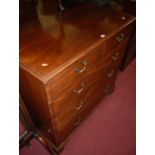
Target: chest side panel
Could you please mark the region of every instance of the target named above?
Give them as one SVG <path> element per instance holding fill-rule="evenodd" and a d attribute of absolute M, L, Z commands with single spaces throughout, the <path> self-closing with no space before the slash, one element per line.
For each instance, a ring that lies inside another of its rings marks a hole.
<path fill-rule="evenodd" d="M 48 130 L 46 126 L 48 125 L 50 120 L 51 121 L 51 115 L 49 107 L 49 103 L 46 90 L 46 85 L 36 78 L 21 68 L 20 69 L 19 76 L 20 92 L 26 107 L 27 108 L 30 115 L 36 128 L 36 130 L 41 131 L 43 134 L 46 128 Z M 52 136 L 50 138 L 51 141 L 55 142 L 54 133 L 52 124 L 51 122 L 50 130 L 50 131 L 52 134 Z"/>

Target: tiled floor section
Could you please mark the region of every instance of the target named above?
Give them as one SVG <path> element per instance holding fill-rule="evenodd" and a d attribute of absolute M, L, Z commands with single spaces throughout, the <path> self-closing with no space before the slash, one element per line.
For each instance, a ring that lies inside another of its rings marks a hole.
<path fill-rule="evenodd" d="M 128 67 L 124 72 L 120 73 L 116 83 L 116 88 L 113 94 L 105 99 L 104 102 L 102 100 L 101 102 L 90 116 L 80 127 L 72 137 L 70 141 L 66 144 L 63 150 L 60 155 L 136 155 L 136 96 L 136 62 L 134 59 Z M 49 153 L 39 144 L 34 140 L 32 142 L 32 146 L 29 150 L 25 148 L 20 151 L 20 155 L 49 155 Z"/>

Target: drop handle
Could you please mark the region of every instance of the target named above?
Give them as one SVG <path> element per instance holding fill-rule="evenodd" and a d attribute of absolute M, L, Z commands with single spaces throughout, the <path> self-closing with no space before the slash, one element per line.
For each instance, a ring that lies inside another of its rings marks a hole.
<path fill-rule="evenodd" d="M 113 91 L 113 87 L 114 86 L 106 85 L 104 89 L 104 93 L 108 94 L 107 95 L 112 93 Z"/>
<path fill-rule="evenodd" d="M 85 103 L 81 100 L 77 107 L 74 108 L 75 111 L 79 111 L 83 106 L 84 104 Z"/>
<path fill-rule="evenodd" d="M 124 34 L 123 33 L 118 36 L 116 36 L 116 40 L 119 42 L 121 42 L 124 38 Z"/>
<path fill-rule="evenodd" d="M 117 52 L 112 56 L 112 60 L 115 61 L 119 58 L 120 53 L 118 52 Z"/>
<path fill-rule="evenodd" d="M 108 85 L 104 88 L 104 92 L 107 94 L 108 94 L 111 87 Z"/>
<path fill-rule="evenodd" d="M 81 87 L 78 89 L 74 89 L 74 91 L 76 94 L 80 94 L 84 89 L 84 83 L 81 83 Z"/>
<path fill-rule="evenodd" d="M 85 59 L 81 64 L 83 66 L 81 67 L 76 67 L 74 68 L 75 72 L 77 72 L 79 74 L 85 71 L 88 63 Z"/>
<path fill-rule="evenodd" d="M 109 78 L 113 76 L 115 71 L 112 69 L 111 71 L 107 73 L 107 75 Z"/>
<path fill-rule="evenodd" d="M 74 126 L 78 126 L 80 123 L 82 119 L 83 118 L 79 116 L 77 120 L 74 122 L 73 123 Z"/>

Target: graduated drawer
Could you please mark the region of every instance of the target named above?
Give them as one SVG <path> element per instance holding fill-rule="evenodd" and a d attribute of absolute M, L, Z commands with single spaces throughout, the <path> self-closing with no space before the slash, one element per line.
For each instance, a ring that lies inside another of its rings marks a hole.
<path fill-rule="evenodd" d="M 57 133 L 58 143 L 61 144 L 66 141 L 68 137 L 69 138 L 73 132 L 80 124 L 84 118 L 85 117 L 83 117 L 79 114 L 77 115 L 73 116 L 75 117 L 71 116 L 71 117 L 67 124 L 64 126 L 65 127 L 60 130 L 57 130 Z"/>
<path fill-rule="evenodd" d="M 93 89 L 91 89 L 93 85 L 96 85 L 96 81 L 98 81 L 99 78 L 102 77 L 102 79 L 100 83 L 101 85 L 102 83 L 105 84 L 109 82 L 107 81 L 114 81 L 114 80 L 116 76 L 117 71 L 114 67 L 110 67 L 103 75 L 103 73 L 98 77 L 93 77 L 97 80 L 93 83 L 91 84 L 89 84 L 85 81 L 83 81 L 77 85 L 74 85 L 70 91 L 64 93 L 54 100 L 53 101 L 51 106 L 52 106 L 55 117 L 65 120 L 68 120 L 72 114 L 73 115 L 74 115 L 84 107 L 87 101 L 82 98 L 88 93 L 86 92 L 91 92 L 88 90 L 92 90 Z M 96 93 L 98 93 L 98 90 L 97 91 L 96 89 Z M 94 91 L 95 93 L 95 90 L 92 91 Z M 78 93 L 79 92 L 81 93 Z"/>
<path fill-rule="evenodd" d="M 106 50 L 108 53 L 113 51 L 116 47 L 123 43 L 124 41 L 125 40 L 129 38 L 130 38 L 132 27 L 133 26 L 128 26 L 126 27 L 111 37 L 106 41 Z"/>
<path fill-rule="evenodd" d="M 82 80 L 86 80 L 87 81 L 92 82 L 95 80 L 92 75 L 97 73 L 98 70 L 102 68 L 103 68 L 104 64 L 102 62 L 101 64 L 102 58 L 102 54 L 105 49 L 103 44 L 98 47 L 93 49 L 77 61 L 65 69 L 57 75 L 50 80 L 50 94 L 52 94 L 52 98 L 54 99 L 67 92 L 67 91 L 71 91 L 72 87 L 71 89 L 72 85 L 73 85 L 82 81 Z"/>
<path fill-rule="evenodd" d="M 109 94 L 113 91 L 115 78 L 116 78 L 117 70 L 113 69 L 115 70 L 109 78 L 109 71 L 110 73 L 112 69 L 110 68 L 106 73 L 96 80 L 96 82 L 88 87 L 85 91 L 78 99 L 74 99 L 70 98 L 71 101 L 69 105 L 65 106 L 63 106 L 63 108 L 65 112 L 58 116 L 55 120 L 57 130 L 60 143 L 62 143 L 70 134 L 81 122 L 89 112 L 90 111 L 95 107 L 100 100 Z M 82 104 L 81 102 L 82 100 Z M 76 107 L 76 111 L 75 109 Z"/>

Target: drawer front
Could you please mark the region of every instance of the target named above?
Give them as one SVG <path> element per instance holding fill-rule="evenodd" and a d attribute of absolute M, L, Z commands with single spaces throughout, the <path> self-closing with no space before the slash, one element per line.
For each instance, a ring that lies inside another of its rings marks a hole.
<path fill-rule="evenodd" d="M 98 79 L 94 84 L 89 87 L 83 96 L 82 95 L 83 101 L 87 104 L 85 104 L 83 109 L 85 109 L 85 107 L 92 109 L 94 108 L 91 108 L 91 105 L 94 106 L 105 96 L 110 95 L 108 94 L 112 93 L 114 86 L 115 81 L 118 71 L 118 69 L 116 68 L 110 67 L 112 68 L 109 68 L 107 72 Z"/>
<path fill-rule="evenodd" d="M 68 138 L 71 134 L 81 123 L 84 118 L 79 114 L 80 115 L 77 115 L 73 117 L 71 117 L 71 118 L 68 122 L 64 127 L 64 128 L 58 131 L 57 132 L 58 136 L 57 134 L 58 139 L 58 143 L 61 144 Z"/>
<path fill-rule="evenodd" d="M 54 113 L 55 117 L 58 118 L 63 119 L 63 122 L 68 121 L 69 118 L 70 120 L 70 116 L 74 115 L 79 111 L 80 111 L 84 103 L 83 102 L 81 98 L 81 94 L 76 94 L 73 92 L 69 92 L 71 93 L 63 94 L 58 98 L 54 100 L 52 106 Z M 82 90 L 85 91 L 87 90 Z M 62 128 L 61 126 L 60 128 Z"/>
<path fill-rule="evenodd" d="M 98 66 L 101 68 L 101 65 L 98 65 L 100 62 L 101 61 L 101 57 L 102 53 L 104 50 L 104 45 L 102 45 L 89 52 L 79 60 L 73 64 L 71 65 L 56 76 L 50 81 L 50 89 L 52 96 L 53 100 L 54 99 L 58 97 L 62 94 L 67 91 L 71 91 L 72 87 L 71 89 L 72 85 L 73 85 L 77 83 L 83 83 L 81 82 L 85 79 L 86 81 L 93 82 L 93 79 L 87 80 L 87 76 L 89 76 L 88 79 L 93 74 L 97 72 L 97 68 L 99 68 Z"/>
<path fill-rule="evenodd" d="M 114 87 L 114 82 L 116 77 L 117 71 L 117 69 L 110 68 L 103 76 L 97 79 L 95 83 L 88 87 L 86 91 L 80 96 L 78 100 L 71 102 L 71 104 L 67 106 L 64 106 L 65 114 L 64 112 L 63 115 L 58 115 L 60 116 L 55 119 L 55 121 L 58 133 L 59 141 L 61 144 L 70 134 L 81 122 L 85 117 L 97 104 L 100 100 L 106 96 L 111 93 Z M 66 107 L 67 110 L 65 110 Z M 82 100 L 82 104 L 81 102 Z"/>
<path fill-rule="evenodd" d="M 111 53 L 116 47 L 117 49 L 117 46 L 121 45 L 124 41 L 125 40 L 129 38 L 130 38 L 132 28 L 133 27 L 130 26 L 126 27 L 122 30 L 118 32 L 118 33 L 113 36 L 106 41 L 106 52 L 108 53 L 105 53 L 105 56 L 108 56 L 110 52 Z"/>
<path fill-rule="evenodd" d="M 67 124 L 77 115 L 79 115 L 79 112 L 82 110 L 85 103 L 81 97 L 86 91 L 86 87 L 85 87 L 82 93 L 83 94 L 78 94 L 72 91 L 72 92 L 65 94 L 61 95 L 59 98 L 55 99 L 52 105 L 51 105 L 55 116 L 55 120 L 57 128 L 57 131 L 60 132 L 64 129 Z M 78 87 L 79 91 L 82 87 L 79 89 Z"/>

